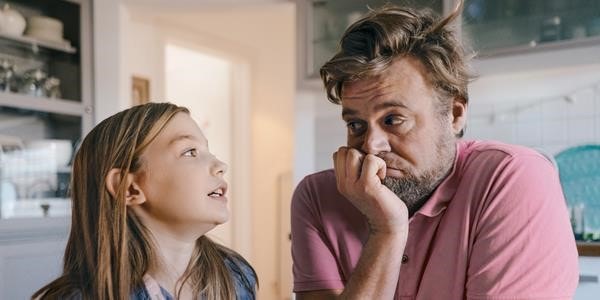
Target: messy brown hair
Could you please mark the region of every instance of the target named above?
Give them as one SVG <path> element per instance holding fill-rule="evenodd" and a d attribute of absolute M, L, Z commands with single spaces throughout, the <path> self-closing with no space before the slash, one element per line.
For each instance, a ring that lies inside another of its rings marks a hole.
<path fill-rule="evenodd" d="M 393 62 L 396 58 L 411 57 L 418 59 L 425 67 L 430 77 L 430 82 L 436 90 L 447 112 L 450 107 L 449 99 L 455 99 L 466 104 L 468 100 L 467 85 L 472 77 L 469 70 L 463 47 L 450 25 L 460 14 L 463 5 L 461 0 L 454 11 L 449 15 L 441 19 L 430 9 L 419 10 L 408 7 L 401 7 L 389 4 L 377 9 L 372 10 L 346 30 L 341 39 L 338 52 L 320 68 L 320 75 L 325 87 L 329 101 L 340 105 L 344 83 L 377 76 L 383 73 Z"/>
<path fill-rule="evenodd" d="M 142 153 L 177 113 L 189 113 L 186 108 L 167 103 L 148 103 L 122 111 L 102 121 L 86 136 L 74 158 L 71 184 L 72 214 L 71 229 L 64 257 L 63 274 L 57 279 L 40 289 L 31 297 L 37 299 L 60 299 L 78 295 L 83 299 L 101 299 L 114 300 L 129 299 L 132 292 L 144 287 L 143 276 L 157 259 L 152 234 L 126 204 L 125 198 L 127 183 L 125 179 L 127 174 L 145 171 Z M 174 297 L 178 298 L 184 283 L 190 282 L 196 295 L 208 299 L 237 299 L 232 271 L 243 276 L 243 269 L 251 271 L 256 279 L 254 271 L 241 256 L 229 249 L 213 242 L 205 235 L 196 240 L 196 247 L 186 271 L 178 283 L 179 289 Z M 114 198 L 106 187 L 106 175 L 115 167 L 121 171 L 118 188 Z M 252 290 L 251 280 L 242 276 L 242 283 Z M 227 265 L 225 260 L 229 260 L 231 264 Z"/>

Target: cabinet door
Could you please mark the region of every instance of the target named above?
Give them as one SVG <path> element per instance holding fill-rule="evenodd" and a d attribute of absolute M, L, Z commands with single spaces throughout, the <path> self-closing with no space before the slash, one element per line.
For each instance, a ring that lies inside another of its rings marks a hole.
<path fill-rule="evenodd" d="M 482 56 L 516 53 L 538 49 L 548 49 L 560 47 L 575 46 L 600 42 L 600 1 L 592 0 L 466 0 L 463 13 L 463 35 Z"/>
<path fill-rule="evenodd" d="M 579 261 L 580 275 L 580 281 L 576 292 L 575 299 L 578 300 L 597 300 L 600 293 L 600 257 L 580 257 Z"/>
<path fill-rule="evenodd" d="M 7 246 L 0 246 L 0 299 L 29 299 L 34 292 L 57 277 L 61 273 L 62 265 L 62 258 L 65 245 L 64 241 L 47 241 L 49 242 L 26 243 Z"/>

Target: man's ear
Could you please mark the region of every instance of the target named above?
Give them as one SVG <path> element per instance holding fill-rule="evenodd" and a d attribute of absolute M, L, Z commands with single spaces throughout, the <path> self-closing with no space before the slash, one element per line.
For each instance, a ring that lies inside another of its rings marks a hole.
<path fill-rule="evenodd" d="M 461 136 L 466 124 L 467 116 L 467 103 L 463 99 L 459 99 L 455 98 L 453 101 L 451 114 L 452 113 L 451 119 L 452 121 L 452 129 L 455 136 Z"/>
<path fill-rule="evenodd" d="M 125 179 L 126 183 L 125 201 L 126 205 L 140 205 L 146 201 L 145 195 L 139 185 L 135 180 L 135 177 L 132 173 L 127 174 Z M 117 168 L 112 168 L 108 173 L 105 180 L 106 184 L 106 188 L 113 198 L 116 198 L 118 187 L 122 180 L 121 177 L 121 170 Z"/>

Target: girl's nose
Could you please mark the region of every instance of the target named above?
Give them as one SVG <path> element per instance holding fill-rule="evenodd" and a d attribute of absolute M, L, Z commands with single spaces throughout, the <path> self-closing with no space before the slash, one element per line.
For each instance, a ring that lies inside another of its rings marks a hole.
<path fill-rule="evenodd" d="M 215 163 L 214 163 L 212 172 L 214 175 L 218 175 L 223 176 L 226 172 L 228 168 L 228 165 L 225 163 L 215 158 Z"/>

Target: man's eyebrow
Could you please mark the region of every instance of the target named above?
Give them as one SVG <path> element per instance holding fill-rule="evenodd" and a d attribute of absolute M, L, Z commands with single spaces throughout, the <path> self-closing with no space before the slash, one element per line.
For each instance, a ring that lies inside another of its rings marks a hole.
<path fill-rule="evenodd" d="M 407 106 L 400 101 L 396 100 L 389 100 L 375 106 L 375 110 L 379 110 L 387 108 L 394 107 L 408 108 Z M 342 113 L 342 117 L 345 117 L 358 114 L 358 111 L 353 109 L 347 108 L 343 108 Z"/>
<path fill-rule="evenodd" d="M 343 108 L 342 113 L 342 117 L 345 117 L 351 115 L 355 115 L 359 112 L 353 109 L 347 108 Z"/>
<path fill-rule="evenodd" d="M 399 100 L 388 100 L 375 106 L 375 109 L 377 110 L 393 107 L 409 108 L 406 105 Z"/>

